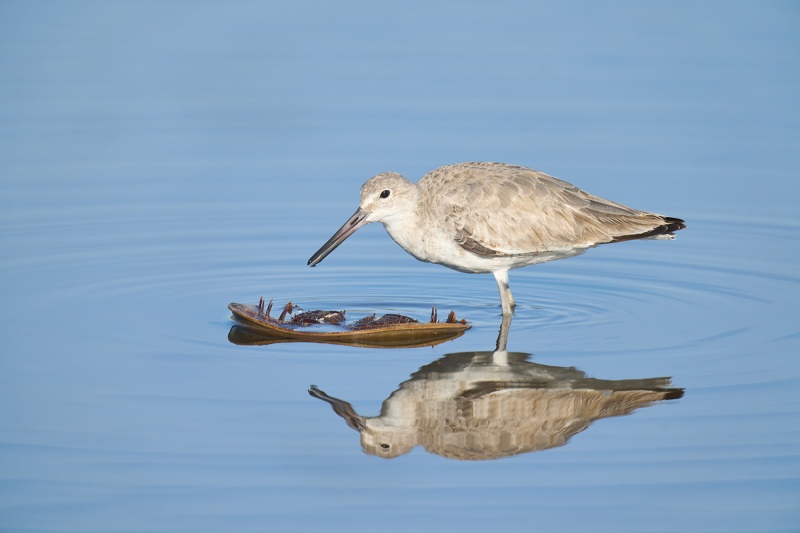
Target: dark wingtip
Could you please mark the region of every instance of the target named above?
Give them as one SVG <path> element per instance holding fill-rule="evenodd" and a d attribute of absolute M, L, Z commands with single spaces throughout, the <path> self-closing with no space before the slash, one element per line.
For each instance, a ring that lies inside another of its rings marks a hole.
<path fill-rule="evenodd" d="M 681 388 L 674 388 L 672 389 L 666 389 L 665 391 L 666 393 L 664 397 L 665 400 L 671 400 L 683 398 L 685 389 Z"/>
<path fill-rule="evenodd" d="M 687 228 L 686 224 L 684 220 L 678 218 L 668 217 L 664 217 L 666 233 L 670 233 L 672 232 L 681 230 Z"/>
<path fill-rule="evenodd" d="M 658 236 L 659 235 L 668 235 L 687 227 L 684 220 L 678 218 L 662 216 L 663 224 L 643 233 L 619 236 L 611 240 L 610 242 L 620 242 L 640 239 Z"/>

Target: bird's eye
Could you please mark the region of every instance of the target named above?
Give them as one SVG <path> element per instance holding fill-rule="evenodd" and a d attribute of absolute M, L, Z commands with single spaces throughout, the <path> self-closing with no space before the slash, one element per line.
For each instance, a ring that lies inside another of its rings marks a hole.
<path fill-rule="evenodd" d="M 383 199 L 388 198 L 390 194 L 390 190 L 384 190 L 380 193 L 380 197 Z"/>
<path fill-rule="evenodd" d="M 380 445 L 382 449 L 387 450 L 390 448 L 390 445 L 385 443 L 383 443 Z"/>

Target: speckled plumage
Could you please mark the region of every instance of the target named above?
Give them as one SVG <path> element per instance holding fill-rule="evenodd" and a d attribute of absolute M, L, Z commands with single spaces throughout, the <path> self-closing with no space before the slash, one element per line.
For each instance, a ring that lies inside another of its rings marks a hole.
<path fill-rule="evenodd" d="M 682 220 L 637 210 L 590 194 L 566 182 L 532 169 L 500 163 L 473 162 L 444 166 L 430 172 L 415 185 L 397 173 L 382 173 L 368 180 L 361 188 L 361 203 L 358 211 L 308 262 L 313 267 L 358 228 L 369 222 L 382 222 L 390 236 L 406 251 L 419 260 L 443 265 L 459 271 L 473 273 L 493 273 L 499 285 L 503 314 L 511 314 L 515 302 L 508 287 L 507 270 L 579 254 L 587 248 L 600 244 L 647 237 L 666 236 L 686 226 Z"/>

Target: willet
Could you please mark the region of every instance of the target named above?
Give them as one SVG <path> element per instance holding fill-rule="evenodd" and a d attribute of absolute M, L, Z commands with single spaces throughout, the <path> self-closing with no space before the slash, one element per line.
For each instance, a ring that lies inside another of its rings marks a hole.
<path fill-rule="evenodd" d="M 400 457 L 420 445 L 430 453 L 457 460 L 489 460 L 555 448 L 567 444 L 573 436 L 587 429 L 592 423 L 607 417 L 622 416 L 660 401 L 679 399 L 684 395 L 684 389 L 671 386 L 670 377 L 614 380 L 595 379 L 575 367 L 546 366 L 530 361 L 529 353 L 509 352 L 474 351 L 448 354 L 420 368 L 384 400 L 377 416 L 360 415 L 349 402 L 329 395 L 312 384 L 309 395 L 326 402 L 353 429 L 359 431 L 362 448 L 368 454 L 385 458 Z"/>
<path fill-rule="evenodd" d="M 512 314 L 515 303 L 508 284 L 508 270 L 580 254 L 588 248 L 601 244 L 643 238 L 673 238 L 672 233 L 686 227 L 683 220 L 637 210 L 590 194 L 569 183 L 532 169 L 500 163 L 472 162 L 441 167 L 428 173 L 416 185 L 397 173 L 387 172 L 372 177 L 362 186 L 360 206 L 350 218 L 307 262 L 314 267 L 356 230 L 368 223 L 381 222 L 394 241 L 418 260 L 442 265 L 465 273 L 493 273 L 498 285 L 503 316 Z"/>

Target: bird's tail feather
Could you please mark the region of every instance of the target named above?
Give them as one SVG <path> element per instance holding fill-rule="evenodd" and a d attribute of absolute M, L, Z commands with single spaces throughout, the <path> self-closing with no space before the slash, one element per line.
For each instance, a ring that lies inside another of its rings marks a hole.
<path fill-rule="evenodd" d="M 677 218 L 664 216 L 662 224 L 643 233 L 619 236 L 614 238 L 611 242 L 618 242 L 639 239 L 674 239 L 674 232 L 684 229 L 686 225 L 684 220 Z"/>

